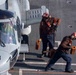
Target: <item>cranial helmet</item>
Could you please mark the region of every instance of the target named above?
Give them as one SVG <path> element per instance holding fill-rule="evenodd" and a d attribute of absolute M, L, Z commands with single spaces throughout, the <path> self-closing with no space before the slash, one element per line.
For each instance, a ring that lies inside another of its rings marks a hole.
<path fill-rule="evenodd" d="M 71 34 L 71 37 L 75 39 L 76 39 L 76 32 L 75 32 Z"/>
<path fill-rule="evenodd" d="M 47 13 L 43 13 L 42 17 L 48 17 L 50 15 Z"/>

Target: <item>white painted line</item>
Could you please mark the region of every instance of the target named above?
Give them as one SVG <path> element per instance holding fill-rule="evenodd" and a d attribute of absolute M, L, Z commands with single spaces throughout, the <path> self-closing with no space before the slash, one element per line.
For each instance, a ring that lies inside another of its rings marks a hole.
<path fill-rule="evenodd" d="M 43 72 L 43 70 L 35 69 L 20 69 L 20 71 L 33 71 L 37 72 L 38 71 Z M 73 72 L 76 73 L 76 70 Z M 49 73 L 51 71 L 50 69 Z M 20 74 L 18 75 L 23 75 L 21 74 Z"/>
<path fill-rule="evenodd" d="M 66 65 L 66 63 L 55 63 L 55 65 Z M 71 65 L 76 65 L 76 64 L 71 63 L 73 64 Z"/>
<path fill-rule="evenodd" d="M 76 70 L 74 71 L 75 73 L 76 71 Z"/>
<path fill-rule="evenodd" d="M 37 69 L 35 69 L 19 69 L 19 75 L 23 75 L 22 72 L 23 70 L 26 71 L 41 71 Z"/>
<path fill-rule="evenodd" d="M 19 75 L 22 75 L 22 69 L 19 69 Z"/>
<path fill-rule="evenodd" d="M 47 64 L 47 62 L 25 62 L 23 63 L 30 64 Z"/>
<path fill-rule="evenodd" d="M 37 69 L 29 69 L 25 68 L 27 69 L 23 69 L 21 70 L 32 71 L 40 71 Z"/>
<path fill-rule="evenodd" d="M 41 71 L 43 70 L 35 69 L 29 69 L 25 68 L 27 69 L 24 68 L 23 69 L 19 69 L 19 75 L 22 75 L 22 71 L 33 71 L 38 72 L 36 71 Z M 26 64 L 47 64 L 47 62 L 24 62 Z M 55 65 L 66 65 L 66 63 L 55 63 Z M 76 66 L 76 63 L 72 63 L 72 66 Z M 18 62 L 18 63 L 22 63 L 23 62 Z M 74 72 L 76 73 L 76 69 Z"/>
<path fill-rule="evenodd" d="M 47 62 L 18 62 L 16 63 L 20 63 L 31 64 L 38 64 L 36 65 L 42 64 L 43 65 L 49 63 Z M 55 65 L 66 65 L 66 63 L 55 63 Z M 74 66 L 76 66 L 76 63 L 72 63 L 71 65 Z"/>

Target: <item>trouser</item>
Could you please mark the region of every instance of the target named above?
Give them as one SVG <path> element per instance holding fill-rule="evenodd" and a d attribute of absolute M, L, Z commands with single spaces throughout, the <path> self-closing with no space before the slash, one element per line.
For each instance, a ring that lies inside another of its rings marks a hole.
<path fill-rule="evenodd" d="M 42 42 L 43 45 L 42 54 L 46 54 L 43 52 L 47 50 L 47 46 L 49 46 L 49 50 L 53 49 L 55 41 L 54 38 L 55 38 L 54 34 L 49 34 L 51 35 L 43 35 Z"/>
<path fill-rule="evenodd" d="M 58 59 L 62 57 L 66 62 L 65 72 L 66 71 L 72 70 L 71 69 L 71 62 L 72 60 L 69 54 L 58 52 L 56 52 L 53 58 L 49 60 L 49 61 L 45 69 L 46 70 L 47 70 L 53 66 L 56 62 Z"/>
<path fill-rule="evenodd" d="M 55 38 L 55 33 L 51 33 L 53 34 L 47 35 L 47 37 L 49 44 L 49 48 L 48 57 L 52 58 L 54 54 L 55 49 L 54 51 Z"/>
<path fill-rule="evenodd" d="M 53 49 L 55 42 L 55 33 L 51 33 L 53 34 L 47 35 L 47 39 L 49 43 L 49 50 Z"/>
<path fill-rule="evenodd" d="M 43 52 L 47 50 L 47 41 L 48 43 L 47 38 L 46 36 L 43 36 L 42 41 L 42 54 L 46 54 L 47 53 Z"/>

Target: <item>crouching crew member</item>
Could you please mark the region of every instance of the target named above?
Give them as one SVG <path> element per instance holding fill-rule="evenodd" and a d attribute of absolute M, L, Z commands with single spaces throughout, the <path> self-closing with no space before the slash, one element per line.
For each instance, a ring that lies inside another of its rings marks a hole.
<path fill-rule="evenodd" d="M 65 36 L 62 41 L 55 54 L 52 59 L 51 58 L 45 69 L 45 71 L 46 71 L 53 66 L 58 59 L 62 57 L 66 62 L 65 72 L 70 72 L 68 73 L 74 72 L 71 68 L 71 64 L 72 60 L 70 55 L 70 51 L 72 47 L 72 40 L 75 40 L 76 38 L 76 32 L 75 32 L 69 36 Z"/>

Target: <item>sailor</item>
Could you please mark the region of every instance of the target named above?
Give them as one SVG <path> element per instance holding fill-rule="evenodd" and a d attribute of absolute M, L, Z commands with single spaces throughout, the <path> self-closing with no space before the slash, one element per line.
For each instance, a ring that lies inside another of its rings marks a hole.
<path fill-rule="evenodd" d="M 71 64 L 72 60 L 70 55 L 70 51 L 72 47 L 72 40 L 75 40 L 76 38 L 76 32 L 74 32 L 74 33 L 68 36 L 65 36 L 62 41 L 55 54 L 53 57 L 53 58 L 50 59 L 48 64 L 47 65 L 45 69 L 45 71 L 49 70 L 49 68 L 52 69 L 52 67 L 56 62 L 58 59 L 63 58 L 66 62 L 65 72 L 70 72 L 68 73 L 74 72 L 71 68 Z"/>
<path fill-rule="evenodd" d="M 40 35 L 40 40 L 42 40 L 42 44 L 43 48 L 42 49 L 42 53 L 41 57 L 46 56 L 47 45 L 48 47 L 49 45 L 49 49 L 50 51 L 54 48 L 55 38 L 55 32 L 57 28 L 58 24 L 59 26 L 60 20 L 60 19 L 52 17 L 50 17 L 52 16 L 47 13 L 45 13 L 42 15 L 42 19 L 40 23 L 40 29 L 39 27 Z M 49 54 L 48 53 L 48 55 L 49 55 Z"/>

